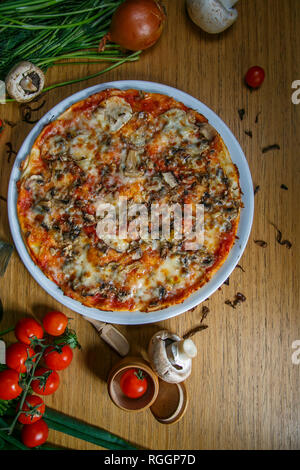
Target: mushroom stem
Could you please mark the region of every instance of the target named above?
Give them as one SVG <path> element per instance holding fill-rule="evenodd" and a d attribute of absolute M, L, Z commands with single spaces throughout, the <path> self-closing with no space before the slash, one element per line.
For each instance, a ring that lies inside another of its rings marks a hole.
<path fill-rule="evenodd" d="M 196 357 L 197 353 L 197 349 L 195 344 L 194 343 L 191 339 L 186 339 L 184 340 L 179 342 L 178 345 L 178 350 L 181 355 L 189 358 L 193 358 Z"/>
<path fill-rule="evenodd" d="M 172 365 L 180 366 L 196 356 L 197 354 L 197 349 L 194 343 L 191 339 L 187 339 L 175 342 L 170 344 L 166 347 L 167 355 Z"/>
<path fill-rule="evenodd" d="M 220 2 L 224 7 L 225 8 L 229 9 L 233 7 L 238 1 L 239 0 L 219 0 Z"/>

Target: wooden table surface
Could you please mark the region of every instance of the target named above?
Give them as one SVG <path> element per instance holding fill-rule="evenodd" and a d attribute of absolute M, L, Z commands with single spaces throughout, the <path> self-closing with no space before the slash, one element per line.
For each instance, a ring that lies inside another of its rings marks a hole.
<path fill-rule="evenodd" d="M 124 65 L 97 79 L 51 91 L 46 96 L 46 105 L 33 116 L 38 117 L 66 97 L 81 89 L 101 82 L 122 79 L 140 79 L 164 83 L 180 89 L 196 97 L 215 111 L 229 126 L 241 144 L 251 169 L 254 184 L 261 187 L 255 197 L 255 217 L 248 245 L 240 262 L 244 270 L 236 269 L 230 277 L 230 286 L 225 285 L 205 303 L 210 309 L 206 322 L 210 327 L 195 338 L 199 353 L 193 365 L 193 373 L 187 382 L 190 398 L 188 410 L 180 423 L 168 426 L 157 423 L 150 411 L 134 414 L 123 412 L 111 403 L 106 390 L 106 376 L 118 357 L 98 337 L 93 328 L 79 315 L 69 311 L 45 293 L 29 274 L 15 252 L 4 277 L 0 279 L 0 294 L 5 311 L 0 330 L 7 328 L 26 313 L 41 318 L 48 309 L 60 309 L 73 318 L 72 324 L 77 331 L 83 347 L 82 352 L 76 352 L 72 366 L 61 374 L 62 382 L 59 391 L 45 399 L 48 405 L 65 413 L 109 430 L 141 446 L 152 449 L 295 449 L 300 447 L 300 366 L 292 363 L 292 342 L 300 339 L 299 272 L 299 217 L 300 105 L 294 105 L 291 100 L 293 80 L 300 79 L 300 59 L 298 37 L 300 26 L 299 1 L 292 0 L 242 0 L 238 3 L 239 17 L 233 27 L 221 35 L 210 36 L 200 31 L 187 17 L 183 0 L 164 0 L 169 16 L 163 36 L 157 45 L 143 54 L 138 62 Z M 13 158 L 8 161 L 6 142 L 11 141 L 17 151 L 32 126 L 22 121 L 17 104 L 0 105 L 0 118 L 18 122 L 14 128 L 7 126 L 1 138 L 0 169 L 0 195 L 5 197 Z M 130 339 L 132 354 L 141 354 L 151 335 L 164 326 L 180 334 L 199 324 L 202 306 L 173 319 L 146 326 L 119 327 Z M 98 70 L 98 65 L 56 66 L 47 73 L 47 84 L 79 77 Z M 258 64 L 266 70 L 266 78 L 261 90 L 252 93 L 243 85 L 243 77 L 248 67 Z M 71 449 L 94 449 L 93 445 L 50 431 L 49 441 Z M 0 237 L 11 241 L 5 202 L 0 199 Z M 271 223 L 276 224 L 293 245 L 290 250 L 276 242 L 276 232 Z M 223 302 L 232 299 L 237 292 L 242 292 L 248 299 L 234 310 Z M 262 147 L 276 142 L 281 149 L 262 154 Z M 257 239 L 265 240 L 268 247 L 262 248 L 253 242 Z M 239 108 L 245 108 L 245 117 L 241 122 L 238 113 Z M 252 139 L 244 133 L 252 130 Z M 284 183 L 289 190 L 280 189 Z M 6 339 L 14 341 L 11 333 Z M 258 124 L 254 120 L 259 112 Z"/>

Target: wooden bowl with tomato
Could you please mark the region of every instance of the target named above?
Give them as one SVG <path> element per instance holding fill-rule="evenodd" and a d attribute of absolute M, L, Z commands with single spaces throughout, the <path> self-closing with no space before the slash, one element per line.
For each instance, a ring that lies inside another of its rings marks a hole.
<path fill-rule="evenodd" d="M 143 359 L 136 357 L 126 357 L 115 365 L 110 372 L 108 379 L 108 390 L 111 400 L 120 408 L 127 411 L 142 411 L 150 407 L 155 401 L 157 397 L 159 389 L 159 385 L 158 378 L 151 368 Z"/>

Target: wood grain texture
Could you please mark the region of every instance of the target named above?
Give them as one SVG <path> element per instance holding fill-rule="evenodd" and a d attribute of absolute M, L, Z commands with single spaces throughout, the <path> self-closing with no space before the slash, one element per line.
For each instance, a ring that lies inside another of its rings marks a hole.
<path fill-rule="evenodd" d="M 291 364 L 292 342 L 300 338 L 299 299 L 299 215 L 300 107 L 291 103 L 291 83 L 300 77 L 300 59 L 298 39 L 300 24 L 299 1 L 293 0 L 242 0 L 238 3 L 239 18 L 232 28 L 219 36 L 210 36 L 200 31 L 187 17 L 183 0 L 164 0 L 168 14 L 168 20 L 163 36 L 157 45 L 142 55 L 139 62 L 125 65 L 101 77 L 102 82 L 119 79 L 140 79 L 160 82 L 179 88 L 201 100 L 215 111 L 228 125 L 241 143 L 249 163 L 255 185 L 260 185 L 260 190 L 255 197 L 256 206 L 252 233 L 241 263 L 245 272 L 237 268 L 230 278 L 230 286 L 225 285 L 205 303 L 210 309 L 206 322 L 210 327 L 194 338 L 199 350 L 191 376 L 187 382 L 190 398 L 189 408 L 182 421 L 171 426 L 162 425 L 154 420 L 149 410 L 141 414 L 131 414 L 121 411 L 111 403 L 106 390 L 106 376 L 118 357 L 99 338 L 93 328 L 77 314 L 65 309 L 42 290 L 31 277 L 15 252 L 4 278 L 0 278 L 0 295 L 6 312 L 0 329 L 8 327 L 24 314 L 33 314 L 40 319 L 48 309 L 60 309 L 73 318 L 72 324 L 78 332 L 83 351 L 76 352 L 72 367 L 61 373 L 61 385 L 56 394 L 46 399 L 48 406 L 109 430 L 141 446 L 151 449 L 294 449 L 300 448 L 300 366 Z M 15 104 L 0 105 L 0 117 L 18 122 L 14 128 L 7 126 L 0 138 L 0 195 L 5 196 L 13 158 L 8 163 L 5 143 L 11 141 L 16 151 L 32 127 L 21 121 L 19 107 Z M 193 311 L 156 325 L 120 327 L 132 343 L 131 355 L 142 352 L 154 332 L 164 326 L 180 334 L 200 323 L 201 306 Z M 97 65 L 84 66 L 57 66 L 47 73 L 48 84 L 93 73 L 98 69 Z M 46 94 L 46 106 L 35 114 L 37 118 L 70 94 L 100 81 L 94 80 L 52 91 Z M 266 69 L 266 80 L 261 90 L 252 93 L 243 85 L 243 77 L 248 67 L 257 64 Z M 51 431 L 49 441 L 72 449 L 92 449 L 96 446 Z M 10 238 L 5 202 L 0 199 L 0 236 L 6 240 Z M 275 223 L 293 244 L 291 251 L 275 241 L 276 232 L 270 222 Z M 223 302 L 232 298 L 239 290 L 248 299 L 234 310 Z M 272 143 L 280 144 L 280 150 L 262 154 L 261 148 Z M 254 243 L 254 239 L 264 239 L 269 245 L 262 249 Z M 239 120 L 238 111 L 242 107 L 246 112 L 243 121 Z M 252 130 L 252 139 L 245 134 L 245 130 Z M 282 182 L 288 187 L 288 192 L 280 188 Z M 254 122 L 259 111 L 259 122 Z M 12 334 L 6 338 L 13 341 Z"/>

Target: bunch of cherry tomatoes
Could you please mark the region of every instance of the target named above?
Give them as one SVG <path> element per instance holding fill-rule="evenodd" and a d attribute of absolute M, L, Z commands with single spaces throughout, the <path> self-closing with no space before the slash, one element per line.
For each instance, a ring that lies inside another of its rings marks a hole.
<path fill-rule="evenodd" d="M 68 335 L 68 317 L 61 312 L 53 311 L 46 314 L 41 325 L 33 318 L 23 318 L 17 324 L 14 331 L 18 341 L 7 348 L 6 355 L 6 369 L 0 372 L 0 400 L 11 400 L 20 398 L 16 411 L 16 418 L 23 426 L 21 433 L 21 437 L 24 444 L 29 447 L 35 447 L 44 443 L 48 437 L 48 426 L 42 418 L 45 412 L 45 405 L 43 400 L 39 395 L 49 395 L 55 392 L 59 385 L 60 379 L 57 372 L 66 368 L 70 365 L 73 357 L 73 351 L 66 339 Z M 75 345 L 71 343 L 74 348 L 79 346 L 76 339 Z M 38 365 L 40 360 L 44 362 L 43 366 Z"/>

